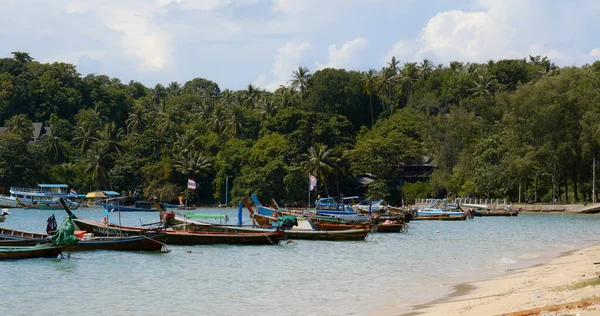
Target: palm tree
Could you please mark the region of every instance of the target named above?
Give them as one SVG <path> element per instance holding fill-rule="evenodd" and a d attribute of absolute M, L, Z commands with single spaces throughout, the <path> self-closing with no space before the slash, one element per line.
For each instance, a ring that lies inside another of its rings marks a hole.
<path fill-rule="evenodd" d="M 392 89 L 393 85 L 397 79 L 394 73 L 390 68 L 384 67 L 379 73 L 378 77 L 377 75 L 376 87 L 383 95 L 388 94 L 389 107 L 390 113 L 393 113 L 392 104 Z M 383 98 L 382 103 L 383 105 Z"/>
<path fill-rule="evenodd" d="M 96 132 L 97 130 L 93 122 L 87 122 L 82 126 L 78 126 L 76 132 L 77 136 L 73 138 L 73 143 L 79 148 L 80 154 L 85 152 L 92 146 L 90 145 L 99 140 L 96 136 Z"/>
<path fill-rule="evenodd" d="M 114 122 L 109 123 L 105 124 L 104 128 L 97 136 L 98 140 L 98 145 L 102 152 L 106 154 L 114 154 L 119 155 L 124 151 L 124 146 L 120 142 L 123 137 L 124 133 L 123 128 L 117 128 Z"/>
<path fill-rule="evenodd" d="M 164 101 L 166 97 L 167 93 L 167 91 L 162 84 L 157 84 L 153 90 L 152 88 L 152 101 L 157 105 L 161 103 L 161 101 Z"/>
<path fill-rule="evenodd" d="M 309 69 L 305 67 L 299 66 L 297 70 L 294 70 L 292 74 L 292 78 L 290 81 L 292 89 L 299 90 L 300 94 L 300 102 L 302 106 L 302 101 L 304 96 L 304 92 L 308 85 L 308 81 L 311 76 Z"/>
<path fill-rule="evenodd" d="M 222 104 L 218 104 L 215 108 L 210 118 L 207 123 L 208 127 L 214 132 L 218 134 L 222 133 L 225 127 L 224 123 L 227 119 L 227 114 L 225 110 L 225 106 Z"/>
<path fill-rule="evenodd" d="M 412 62 L 410 63 L 405 63 L 403 67 L 400 71 L 400 77 L 403 83 L 405 83 L 409 85 L 410 106 L 412 106 L 412 102 L 413 86 L 414 81 L 418 80 L 419 72 L 419 70 L 416 63 Z"/>
<path fill-rule="evenodd" d="M 260 97 L 261 92 L 260 89 L 255 86 L 251 84 L 247 87 L 246 96 L 241 105 L 250 109 L 254 109 L 255 106 Z"/>
<path fill-rule="evenodd" d="M 12 134 L 16 135 L 25 140 L 31 140 L 33 133 L 33 128 L 32 121 L 24 114 L 15 115 L 9 119 L 5 123 L 8 128 L 8 132 Z"/>
<path fill-rule="evenodd" d="M 174 135 L 181 131 L 180 118 L 180 111 L 174 106 L 166 106 L 157 113 L 157 117 L 158 123 L 157 127 L 159 133 L 170 135 Z"/>
<path fill-rule="evenodd" d="M 105 153 L 98 148 L 93 148 L 88 151 L 84 160 L 85 166 L 85 173 L 91 176 L 91 180 L 101 185 L 99 187 L 105 187 L 108 182 L 107 166 L 110 155 Z"/>
<path fill-rule="evenodd" d="M 399 70 L 399 66 L 400 62 L 397 60 L 395 56 L 392 56 L 391 60 L 386 64 L 388 64 L 388 68 L 395 74 L 397 74 Z"/>
<path fill-rule="evenodd" d="M 419 70 L 424 79 L 427 80 L 432 71 L 433 67 L 432 63 L 429 59 L 425 58 L 419 65 Z"/>
<path fill-rule="evenodd" d="M 224 131 L 229 133 L 235 137 L 240 138 L 244 136 L 244 127 L 246 120 L 244 110 L 241 106 L 236 106 L 231 109 L 230 114 L 225 122 L 225 127 Z"/>
<path fill-rule="evenodd" d="M 59 177 L 59 181 L 60 179 L 62 183 L 72 183 L 75 178 L 75 167 L 73 163 L 63 163 L 59 165 L 58 173 Z"/>
<path fill-rule="evenodd" d="M 314 175 L 322 181 L 325 187 L 327 196 L 329 196 L 328 190 L 325 178 L 329 172 L 333 171 L 333 164 L 334 164 L 332 152 L 328 149 L 326 145 L 322 144 L 317 144 L 310 147 L 308 154 L 303 155 L 304 160 L 301 164 L 304 171 L 310 174 Z"/>
<path fill-rule="evenodd" d="M 261 122 L 275 115 L 277 112 L 278 107 L 274 104 L 273 100 L 266 100 L 265 98 L 261 98 L 258 103 L 258 111 L 261 118 Z"/>
<path fill-rule="evenodd" d="M 127 130 L 129 134 L 139 134 L 145 125 L 146 119 L 146 110 L 141 106 L 136 104 L 133 108 L 125 122 L 126 122 Z"/>
<path fill-rule="evenodd" d="M 374 124 L 374 118 L 372 100 L 372 95 L 376 90 L 376 71 L 372 69 L 369 69 L 369 71 L 362 74 L 362 79 L 364 92 L 368 94 L 369 96 L 370 105 L 371 119 L 372 123 L 371 128 Z"/>
<path fill-rule="evenodd" d="M 477 76 L 477 79 L 473 82 L 475 86 L 470 90 L 473 92 L 472 95 L 486 97 L 491 95 L 493 91 L 494 86 L 497 81 L 485 71 Z"/>
<path fill-rule="evenodd" d="M 40 140 L 44 147 L 45 152 L 49 156 L 52 161 L 62 162 L 66 156 L 67 149 L 63 143 L 60 137 L 56 136 L 51 136 L 47 134 L 42 136 L 41 140 Z"/>
<path fill-rule="evenodd" d="M 170 96 L 179 96 L 181 93 L 181 84 L 176 81 L 171 81 L 173 82 L 170 82 L 166 89 L 166 93 Z"/>
<path fill-rule="evenodd" d="M 183 133 L 177 134 L 176 141 L 175 141 L 173 150 L 176 154 L 181 155 L 189 153 L 194 151 L 197 149 L 196 144 L 201 136 L 195 134 L 192 130 L 187 130 Z"/>

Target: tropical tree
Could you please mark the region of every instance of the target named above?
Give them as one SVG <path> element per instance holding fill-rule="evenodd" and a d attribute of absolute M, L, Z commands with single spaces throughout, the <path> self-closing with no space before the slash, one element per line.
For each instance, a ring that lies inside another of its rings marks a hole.
<path fill-rule="evenodd" d="M 473 96 L 487 97 L 491 95 L 494 89 L 494 86 L 498 81 L 486 72 L 483 72 L 477 76 L 476 80 L 473 81 L 474 86 L 471 90 Z"/>
<path fill-rule="evenodd" d="M 96 133 L 97 129 L 93 122 L 86 122 L 85 125 L 78 126 L 76 130 L 76 137 L 73 138 L 73 143 L 79 148 L 79 152 L 82 153 L 86 152 L 91 146 L 91 145 L 99 140 Z"/>
<path fill-rule="evenodd" d="M 46 134 L 42 136 L 41 140 L 40 140 L 44 148 L 45 152 L 51 160 L 56 162 L 60 162 L 64 161 L 65 157 L 66 157 L 67 149 L 60 137 Z"/>
<path fill-rule="evenodd" d="M 408 85 L 409 89 L 409 96 L 410 100 L 409 103 L 411 107 L 412 105 L 413 84 L 419 77 L 419 68 L 418 68 L 416 63 L 412 62 L 408 63 L 405 63 L 399 74 L 400 75 L 400 79 L 403 83 Z"/>
<path fill-rule="evenodd" d="M 326 193 L 328 197 L 329 195 L 326 181 L 326 177 L 333 169 L 334 161 L 334 157 L 332 151 L 328 149 L 326 145 L 322 144 L 315 144 L 309 148 L 308 154 L 303 155 L 304 160 L 301 162 L 301 166 L 304 172 L 308 173 L 315 176 L 321 180 L 325 187 Z"/>
<path fill-rule="evenodd" d="M 243 102 L 242 101 L 242 106 L 247 107 L 245 108 L 253 109 L 260 98 L 261 92 L 261 90 L 255 86 L 251 84 L 247 86 L 246 95 L 246 96 Z"/>
<path fill-rule="evenodd" d="M 168 95 L 172 97 L 181 95 L 182 90 L 181 85 L 181 84 L 176 81 L 171 81 L 173 82 L 170 82 L 166 89 L 167 96 Z"/>
<path fill-rule="evenodd" d="M 300 91 L 300 102 L 302 106 L 302 101 L 304 97 L 304 92 L 308 85 L 308 81 L 311 76 L 309 69 L 305 67 L 300 66 L 297 70 L 294 70 L 292 74 L 292 78 L 290 81 L 292 89 Z"/>
<path fill-rule="evenodd" d="M 419 64 L 419 68 L 418 66 L 421 76 L 426 80 L 428 79 L 433 69 L 433 65 L 431 61 L 428 59 L 426 58 Z"/>
<path fill-rule="evenodd" d="M 33 128 L 32 121 L 24 114 L 19 114 L 14 116 L 7 120 L 5 124 L 8 128 L 8 132 L 21 138 L 24 140 L 31 140 L 33 133 Z"/>
<path fill-rule="evenodd" d="M 152 90 L 151 96 L 153 103 L 157 105 L 166 100 L 167 95 L 167 91 L 163 85 L 159 84 L 157 84 L 153 90 L 152 88 Z"/>
<path fill-rule="evenodd" d="M 106 154 L 104 151 L 99 148 L 93 148 L 88 150 L 85 157 L 83 162 L 85 167 L 84 173 L 89 176 L 92 181 L 100 186 L 100 188 L 105 188 L 108 183 L 108 174 L 107 170 L 108 162 L 111 159 L 110 154 Z"/>
<path fill-rule="evenodd" d="M 140 105 L 135 105 L 129 115 L 126 121 L 125 121 L 128 133 L 131 134 L 140 134 L 143 129 L 145 125 L 146 121 L 146 111 L 144 107 Z"/>
<path fill-rule="evenodd" d="M 200 137 L 193 131 L 188 129 L 183 133 L 177 134 L 176 140 L 172 151 L 178 155 L 184 155 L 191 152 L 195 151 L 197 148 L 197 143 Z"/>
<path fill-rule="evenodd" d="M 104 127 L 97 136 L 98 142 L 98 147 L 106 154 L 114 154 L 119 157 L 124 150 L 124 146 L 120 142 L 124 136 L 124 132 L 122 128 L 117 128 L 115 122 L 111 122 L 104 125 Z"/>
<path fill-rule="evenodd" d="M 375 125 L 374 124 L 374 118 L 372 100 L 372 94 L 376 92 L 376 86 L 377 80 L 376 75 L 376 71 L 372 69 L 370 69 L 370 70 L 364 73 L 362 79 L 364 91 L 369 97 L 370 108 L 371 116 L 371 126 Z"/>

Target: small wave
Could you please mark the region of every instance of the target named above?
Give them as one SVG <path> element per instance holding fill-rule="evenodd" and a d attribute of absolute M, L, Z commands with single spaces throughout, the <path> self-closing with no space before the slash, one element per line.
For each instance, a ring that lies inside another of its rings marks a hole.
<path fill-rule="evenodd" d="M 504 265 L 508 265 L 516 263 L 517 261 L 511 258 L 505 257 L 504 256 L 501 260 L 501 263 Z"/>

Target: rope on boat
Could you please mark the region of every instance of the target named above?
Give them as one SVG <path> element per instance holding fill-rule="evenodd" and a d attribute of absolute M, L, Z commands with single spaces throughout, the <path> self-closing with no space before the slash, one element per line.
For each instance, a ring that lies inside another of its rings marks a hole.
<path fill-rule="evenodd" d="M 278 243 L 274 243 L 270 238 L 267 233 L 266 235 L 265 233 L 265 236 L 269 241 L 270 242 L 274 245 L 278 245 Z"/>
<path fill-rule="evenodd" d="M 168 245 L 152 238 L 150 238 L 144 235 L 140 235 L 144 238 L 148 239 L 157 243 L 161 244 L 166 251 L 170 251 L 167 246 Z"/>

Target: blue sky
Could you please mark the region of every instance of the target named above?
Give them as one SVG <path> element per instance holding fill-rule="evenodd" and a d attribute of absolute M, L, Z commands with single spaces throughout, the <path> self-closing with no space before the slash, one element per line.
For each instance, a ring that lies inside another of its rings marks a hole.
<path fill-rule="evenodd" d="M 589 0 L 555 1 L 549 0 L 308 0 L 0 0 L 0 10 L 4 18 L 0 22 L 0 56 L 8 57 L 12 51 L 27 51 L 40 62 L 62 61 L 76 64 L 80 73 L 106 74 L 124 81 L 137 80 L 148 86 L 173 81 L 185 82 L 197 76 L 216 81 L 222 89 L 243 89 L 250 83 L 270 90 L 287 83 L 293 70 L 302 65 L 313 71 L 326 67 L 362 70 L 381 68 L 392 55 L 402 62 L 430 59 L 437 63 L 447 63 L 452 60 L 483 62 L 490 59 L 522 58 L 528 55 L 547 55 L 560 66 L 581 65 L 600 59 L 600 1 Z"/>

